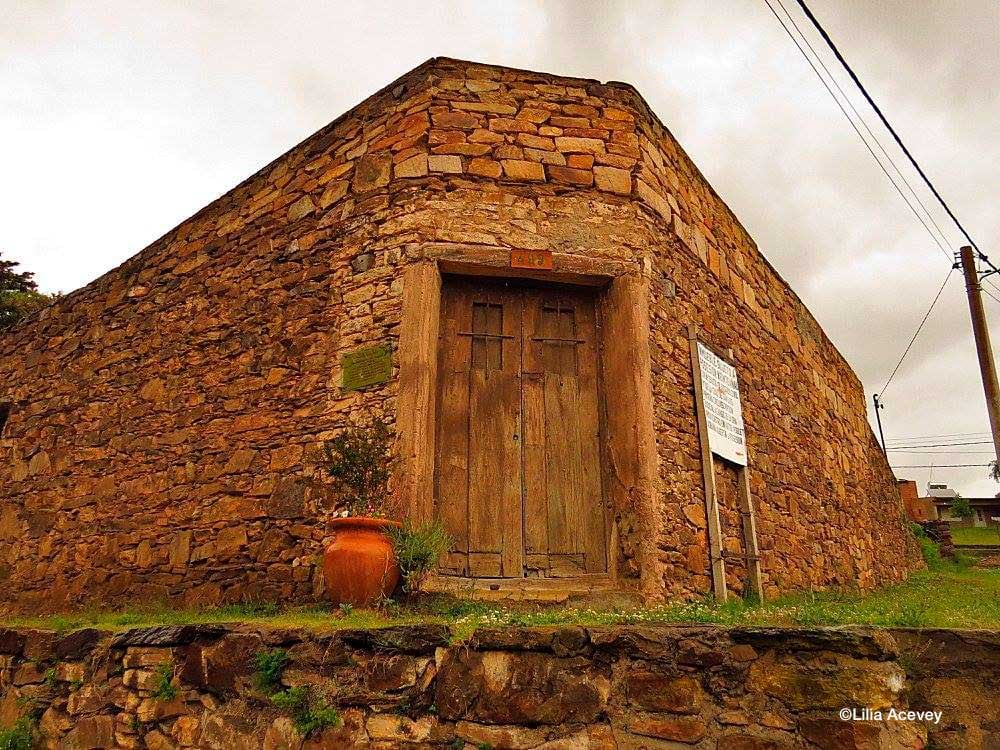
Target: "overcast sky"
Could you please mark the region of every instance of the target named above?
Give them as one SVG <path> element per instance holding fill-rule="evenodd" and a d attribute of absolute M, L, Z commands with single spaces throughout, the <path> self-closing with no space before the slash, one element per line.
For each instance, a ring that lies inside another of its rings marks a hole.
<path fill-rule="evenodd" d="M 429 57 L 440 55 L 635 84 L 746 226 L 763 252 L 805 301 L 872 393 L 880 389 L 948 271 L 948 261 L 900 199 L 762 0 L 706 0 L 483 2 L 212 2 L 64 2 L 0 0 L 0 249 L 35 273 L 44 291 L 72 291 L 111 269 L 343 111 Z M 814 10 L 982 249 L 1000 262 L 1000 53 L 1000 3 L 993 0 L 810 0 Z M 927 435 L 978 433 L 958 442 L 980 441 L 989 429 L 960 276 L 955 272 L 926 327 L 885 394 L 884 420 L 889 441 Z M 972 497 L 998 491 L 984 469 L 941 468 L 940 464 L 987 463 L 989 444 L 891 454 L 894 465 L 938 463 L 932 475 Z M 962 243 L 959 234 L 937 208 L 931 208 L 952 250 Z M 986 301 L 1000 348 L 1000 302 Z M 897 475 L 928 481 L 928 469 L 899 469 Z M 804 30 L 811 28 L 792 0 L 784 0 Z"/>

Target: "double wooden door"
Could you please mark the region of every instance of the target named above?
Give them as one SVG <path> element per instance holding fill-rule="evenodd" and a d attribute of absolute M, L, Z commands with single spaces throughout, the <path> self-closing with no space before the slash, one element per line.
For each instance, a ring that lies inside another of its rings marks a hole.
<path fill-rule="evenodd" d="M 588 290 L 447 279 L 442 292 L 435 490 L 438 515 L 455 542 L 440 572 L 453 575 L 509 578 L 598 574 L 607 572 L 607 530 L 599 442 L 598 365 L 594 297 Z"/>

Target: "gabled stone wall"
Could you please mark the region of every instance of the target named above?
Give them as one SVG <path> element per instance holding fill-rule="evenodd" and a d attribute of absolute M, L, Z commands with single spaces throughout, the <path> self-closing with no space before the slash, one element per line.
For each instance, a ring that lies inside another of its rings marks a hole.
<path fill-rule="evenodd" d="M 206 603 L 251 599 L 309 601 L 323 597 L 317 557 L 326 538 L 325 519 L 337 505 L 322 472 L 322 442 L 365 409 L 395 417 L 398 380 L 358 394 L 339 391 L 339 356 L 366 343 L 399 341 L 403 270 L 414 261 L 507 248 L 549 248 L 564 263 L 582 257 L 621 261 L 649 280 L 655 427 L 660 470 L 657 512 L 645 532 L 655 543 L 644 573 L 635 559 L 621 565 L 626 586 L 643 578 L 660 582 L 654 596 L 698 596 L 710 591 L 704 513 L 686 332 L 693 323 L 715 347 L 732 348 L 742 382 L 766 591 L 896 581 L 917 563 L 890 471 L 867 426 L 862 386 L 823 332 L 632 87 L 437 59 L 419 67 L 314 135 L 119 267 L 60 301 L 0 340 L 0 399 L 14 406 L 0 445 L 0 565 L 8 607 L 55 608 L 116 599 Z M 741 550 L 732 476 L 719 467 L 725 538 L 730 554 Z M 623 535 L 636 535 L 642 523 L 626 514 L 618 521 Z M 739 569 L 733 566 L 731 586 L 740 591 Z"/>

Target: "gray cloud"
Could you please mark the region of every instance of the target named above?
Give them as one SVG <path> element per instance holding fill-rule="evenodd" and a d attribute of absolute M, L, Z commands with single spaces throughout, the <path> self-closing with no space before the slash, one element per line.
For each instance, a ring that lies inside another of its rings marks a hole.
<path fill-rule="evenodd" d="M 35 271 L 46 290 L 70 290 L 100 275 L 361 99 L 428 57 L 446 55 L 635 84 L 758 241 L 763 252 L 806 302 L 871 391 L 881 386 L 947 271 L 947 262 L 890 186 L 761 0 L 598 2 L 357 2 L 281 4 L 248 0 L 210 5 L 46 2 L 10 4 L 0 34 L 0 133 L 6 174 L 0 184 L 0 247 Z M 992 0 L 937 0 L 933 3 L 812 0 L 813 8 L 987 253 L 1000 232 L 1000 208 L 995 200 L 998 169 L 1000 7 Z M 961 282 L 956 275 L 888 393 L 884 416 L 890 437 L 988 430 Z M 955 482 L 967 494 L 993 494 L 997 489 L 982 470 L 937 470 L 934 477 Z M 898 455 L 896 463 L 984 463 L 988 454 Z M 952 248 L 961 243 L 957 231 L 933 208 Z M 991 321 L 1000 326 L 1000 304 L 989 302 Z M 931 472 L 915 469 L 905 473 L 924 482 Z"/>

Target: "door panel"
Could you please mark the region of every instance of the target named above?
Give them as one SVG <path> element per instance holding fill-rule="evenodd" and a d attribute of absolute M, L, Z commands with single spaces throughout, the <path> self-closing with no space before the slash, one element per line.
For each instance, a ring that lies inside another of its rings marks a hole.
<path fill-rule="evenodd" d="M 468 399 L 469 433 L 468 516 L 470 565 L 476 563 L 470 575 L 493 577 L 521 576 L 522 559 L 521 518 L 520 394 L 519 380 L 520 364 L 521 301 L 519 296 L 492 289 L 475 289 L 468 299 L 472 309 L 472 330 L 458 332 L 458 336 L 468 336 L 472 341 Z"/>
<path fill-rule="evenodd" d="M 588 573 L 606 573 L 608 569 L 607 551 L 608 543 L 607 535 L 609 526 L 604 498 L 600 443 L 600 417 L 598 395 L 600 386 L 598 373 L 596 316 L 592 300 L 584 315 L 579 316 L 576 334 L 581 341 L 577 349 L 577 385 L 578 389 L 577 414 L 579 426 L 580 510 L 581 547 L 585 553 L 585 568 Z"/>
<path fill-rule="evenodd" d="M 606 527 L 598 444 L 597 376 L 595 312 L 591 296 L 578 292 L 542 289 L 526 293 L 524 337 L 524 389 L 522 395 L 526 414 L 539 414 L 543 460 L 525 461 L 525 488 L 536 488 L 535 492 L 525 491 L 525 517 L 545 518 L 546 528 L 526 535 L 526 552 L 540 575 L 567 576 L 607 572 Z M 541 552 L 548 556 L 545 562 L 539 557 Z"/>
<path fill-rule="evenodd" d="M 568 576 L 607 572 L 606 525 L 598 447 L 598 385 L 595 313 L 592 297 L 582 292 L 516 286 L 512 284 L 448 280 L 443 289 L 440 343 L 436 491 L 437 513 L 456 542 L 440 572 L 479 577 Z"/>

